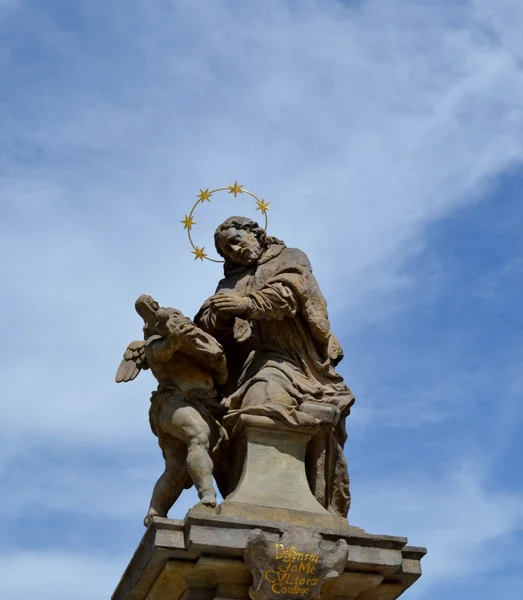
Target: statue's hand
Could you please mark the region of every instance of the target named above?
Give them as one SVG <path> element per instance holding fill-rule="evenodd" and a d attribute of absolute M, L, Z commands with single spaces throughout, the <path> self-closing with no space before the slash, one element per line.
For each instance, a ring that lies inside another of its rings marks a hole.
<path fill-rule="evenodd" d="M 223 292 L 220 292 L 210 298 L 210 303 L 212 308 L 215 312 L 229 315 L 240 316 L 246 315 L 250 309 L 250 303 L 249 298 L 239 296 L 235 294 Z"/>
<path fill-rule="evenodd" d="M 194 324 L 183 317 L 171 315 L 163 309 L 159 309 L 156 314 L 158 321 L 163 322 L 167 335 L 176 339 L 184 338 L 189 333 L 194 330 Z"/>
<path fill-rule="evenodd" d="M 192 323 L 187 321 L 180 323 L 176 323 L 175 328 L 175 335 L 178 337 L 184 338 L 188 335 L 195 330 L 195 325 Z"/>
<path fill-rule="evenodd" d="M 182 340 L 196 328 L 192 323 L 188 322 L 178 322 L 172 319 L 167 322 L 167 330 L 171 336 L 178 340 Z"/>

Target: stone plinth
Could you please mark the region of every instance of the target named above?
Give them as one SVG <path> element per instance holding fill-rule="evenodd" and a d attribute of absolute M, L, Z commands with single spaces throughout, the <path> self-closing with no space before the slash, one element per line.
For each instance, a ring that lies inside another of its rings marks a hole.
<path fill-rule="evenodd" d="M 305 472 L 305 457 L 308 442 L 321 425 L 312 418 L 291 426 L 266 416 L 242 414 L 228 430 L 236 447 L 236 461 L 232 469 L 233 490 L 216 510 L 200 505 L 190 510 L 184 521 L 154 518 L 113 595 L 113 600 L 237 600 L 311 600 L 319 596 L 322 600 L 394 600 L 421 576 L 420 561 L 425 553 L 423 548 L 408 547 L 406 538 L 370 535 L 322 507 L 311 492 Z"/>
<path fill-rule="evenodd" d="M 318 429 L 318 425 L 295 427 L 290 427 L 266 416 L 241 415 L 232 433 L 236 440 L 236 447 L 242 449 L 237 455 L 238 463 L 237 468 L 241 475 L 236 489 L 228 495 L 218 509 L 219 514 L 226 516 L 276 521 L 292 525 L 311 526 L 315 524 L 320 527 L 341 528 L 349 529 L 346 519 L 332 514 L 319 504 L 310 490 L 305 471 L 305 456 L 308 442 Z"/>
<path fill-rule="evenodd" d="M 218 599 L 247 600 L 252 582 L 252 575 L 244 560 L 244 550 L 255 529 L 261 530 L 266 538 L 277 543 L 286 527 L 283 523 L 218 515 L 199 515 L 190 512 L 184 521 L 155 518 L 145 534 L 113 595 L 111 600 L 180 600 L 214 600 Z M 426 552 L 425 548 L 408 547 L 406 538 L 368 534 L 357 528 L 321 529 L 315 527 L 310 529 L 311 535 L 321 535 L 324 550 L 334 549 L 341 538 L 348 544 L 348 558 L 341 576 L 324 584 L 320 597 L 325 600 L 395 600 L 421 576 L 420 560 Z"/>

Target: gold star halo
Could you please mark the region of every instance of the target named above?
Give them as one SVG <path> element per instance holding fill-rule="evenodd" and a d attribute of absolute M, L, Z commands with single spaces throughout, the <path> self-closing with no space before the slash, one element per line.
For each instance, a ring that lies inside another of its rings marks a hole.
<path fill-rule="evenodd" d="M 256 210 L 260 210 L 265 218 L 265 223 L 264 228 L 266 231 L 268 224 L 268 218 L 267 214 L 270 202 L 266 202 L 263 198 L 259 199 L 254 193 L 244 189 L 242 185 L 235 181 L 234 184 L 209 190 L 209 188 L 201 189 L 199 194 L 196 195 L 198 199 L 189 213 L 181 222 L 184 226 L 184 230 L 187 230 L 189 241 L 192 247 L 192 253 L 194 256 L 194 260 L 200 259 L 203 263 L 203 259 L 222 264 L 224 261 L 211 258 L 205 253 L 205 247 L 199 247 L 193 243 L 191 232 L 194 225 L 196 225 L 193 216 L 196 207 L 202 204 L 206 201 L 210 203 L 212 195 L 221 191 L 226 191 L 231 194 L 236 198 L 238 194 L 246 194 L 255 199 L 257 205 Z"/>
<path fill-rule="evenodd" d="M 191 230 L 193 225 L 197 224 L 196 223 L 193 218 L 191 214 L 191 216 L 187 216 L 187 214 L 184 219 L 180 222 L 184 225 L 184 230 L 186 229 Z"/>
<path fill-rule="evenodd" d="M 262 199 L 260 200 L 256 200 L 257 206 L 256 210 L 260 210 L 263 215 L 266 215 L 266 211 L 270 210 L 269 207 L 270 202 L 267 202 Z"/>
<path fill-rule="evenodd" d="M 232 185 L 227 186 L 229 191 L 229 194 L 233 193 L 235 198 L 236 197 L 238 193 L 243 193 L 244 191 L 241 184 L 240 185 L 235 181 L 236 182 Z"/>
<path fill-rule="evenodd" d="M 210 197 L 211 197 L 213 192 L 210 192 L 208 188 L 205 190 L 200 189 L 200 194 L 196 196 L 198 197 L 200 202 L 202 203 L 205 201 L 211 202 Z"/>
<path fill-rule="evenodd" d="M 193 251 L 192 252 L 195 256 L 194 260 L 200 259 L 202 262 L 206 257 L 207 259 L 207 255 L 204 251 L 205 249 L 204 247 L 200 248 L 196 246 L 195 246 Z"/>

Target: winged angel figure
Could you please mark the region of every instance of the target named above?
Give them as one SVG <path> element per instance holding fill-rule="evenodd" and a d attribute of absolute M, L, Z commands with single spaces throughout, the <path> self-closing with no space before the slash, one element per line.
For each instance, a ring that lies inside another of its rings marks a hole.
<path fill-rule="evenodd" d="M 152 393 L 149 417 L 151 429 L 158 439 L 165 461 L 165 470 L 154 487 L 149 510 L 143 524 L 148 526 L 154 516 L 166 517 L 169 510 L 184 489 L 195 485 L 202 505 L 216 507 L 216 493 L 212 480 L 213 462 L 226 434 L 216 418 L 220 412 L 220 399 L 215 384 L 224 384 L 227 378 L 226 360 L 222 347 L 213 337 L 200 329 L 179 311 L 172 308 L 162 308 L 151 296 L 141 295 L 135 303 L 136 310 L 144 321 L 144 340 L 130 342 L 125 352 L 115 378 L 117 383 L 133 381 L 141 370 L 150 369 L 159 384 L 157 390 Z"/>

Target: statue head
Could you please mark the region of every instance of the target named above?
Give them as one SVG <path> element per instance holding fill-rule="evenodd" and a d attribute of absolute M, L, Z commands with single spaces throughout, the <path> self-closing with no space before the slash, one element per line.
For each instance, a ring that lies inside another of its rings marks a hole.
<path fill-rule="evenodd" d="M 224 258 L 226 263 L 241 266 L 250 266 L 256 264 L 270 244 L 272 239 L 267 236 L 265 230 L 259 226 L 256 222 L 251 219 L 244 217 L 230 217 L 217 228 L 214 236 L 216 249 L 219 254 Z"/>
<path fill-rule="evenodd" d="M 178 320 L 185 319 L 182 313 L 176 309 L 170 308 L 162 308 L 150 295 L 142 295 L 135 301 L 135 309 L 144 321 L 143 331 L 145 340 L 152 336 L 160 336 L 165 334 L 165 325 L 170 318 Z"/>

